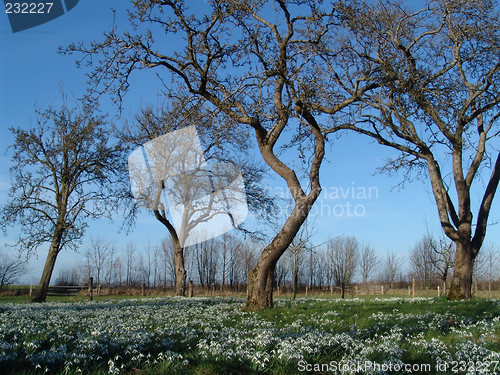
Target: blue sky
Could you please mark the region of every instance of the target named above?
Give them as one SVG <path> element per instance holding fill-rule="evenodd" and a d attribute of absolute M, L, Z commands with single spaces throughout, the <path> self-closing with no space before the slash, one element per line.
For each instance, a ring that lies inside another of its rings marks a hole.
<path fill-rule="evenodd" d="M 404 254 L 426 232 L 425 221 L 436 234 L 439 229 L 437 213 L 428 181 L 407 183 L 403 190 L 390 189 L 401 181 L 401 176 L 373 175 L 375 171 L 393 151 L 373 143 L 369 140 L 357 135 L 351 135 L 331 140 L 326 160 L 321 171 L 321 179 L 324 190 L 313 212 L 318 212 L 316 242 L 320 243 L 327 239 L 341 234 L 354 235 L 361 241 L 370 242 L 381 256 L 390 251 Z M 10 183 L 9 172 L 11 153 L 5 150 L 13 141 L 13 136 L 7 129 L 12 126 L 28 127 L 34 116 L 35 101 L 42 107 L 61 102 L 58 86 L 63 84 L 66 92 L 81 98 L 85 90 L 85 68 L 79 70 L 75 64 L 76 56 L 62 56 L 57 54 L 58 47 L 81 41 L 102 40 L 103 31 L 110 29 L 113 23 L 113 13 L 112 8 L 116 9 L 116 23 L 122 31 L 128 26 L 126 11 L 128 1 L 82 0 L 72 11 L 50 22 L 31 29 L 12 34 L 5 12 L 0 17 L 0 151 L 0 204 L 5 203 Z M 88 241 L 89 236 L 102 235 L 115 239 L 121 246 L 133 239 L 140 248 L 148 242 L 157 243 L 167 234 L 165 228 L 150 215 L 144 212 L 140 215 L 136 226 L 128 236 L 123 233 L 117 233 L 120 217 L 112 224 L 104 221 L 92 222 L 84 242 Z M 159 81 L 151 74 L 139 72 L 132 77 L 131 91 L 124 101 L 125 112 L 134 112 L 141 103 L 156 103 Z M 32 273 L 26 280 L 38 282 L 49 244 L 44 248 L 39 248 L 38 256 L 31 260 Z M 70 251 L 63 251 L 57 261 L 54 277 L 60 267 L 70 264 L 80 256 Z M 113 118 L 118 110 L 106 98 L 101 101 L 101 109 Z M 286 185 L 277 177 L 269 180 L 269 190 L 278 193 Z M 497 227 L 491 225 L 486 238 L 499 244 L 500 238 Z M 491 221 L 500 221 L 498 197 L 493 205 Z M 15 237 L 16 228 L 12 228 L 7 237 L 0 238 L 3 242 L 12 243 Z M 198 0 L 200 8 L 207 5 L 202 0 Z"/>

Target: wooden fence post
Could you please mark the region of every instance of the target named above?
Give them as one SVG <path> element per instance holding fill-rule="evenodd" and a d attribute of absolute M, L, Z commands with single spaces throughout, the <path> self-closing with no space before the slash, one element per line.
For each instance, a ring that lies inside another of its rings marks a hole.
<path fill-rule="evenodd" d="M 143 282 L 142 287 L 141 295 L 144 296 L 145 294 L 145 285 Z"/>
<path fill-rule="evenodd" d="M 29 296 L 32 297 L 32 288 L 33 284 L 30 284 L 29 292 Z"/>
<path fill-rule="evenodd" d="M 308 286 L 306 286 L 305 291 L 306 297 L 308 294 Z"/>
<path fill-rule="evenodd" d="M 437 287 L 438 297 L 442 296 L 441 295 L 440 286 L 438 285 Z"/>
<path fill-rule="evenodd" d="M 412 298 L 415 298 L 415 279 L 412 279 Z"/>
<path fill-rule="evenodd" d="M 93 299 L 93 278 L 91 277 L 89 277 L 88 285 L 89 293 L 89 301 L 92 301 Z"/>

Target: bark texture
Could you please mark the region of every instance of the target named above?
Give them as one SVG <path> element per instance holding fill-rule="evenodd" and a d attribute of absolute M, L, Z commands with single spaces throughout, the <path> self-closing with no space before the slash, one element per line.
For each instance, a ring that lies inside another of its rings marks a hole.
<path fill-rule="evenodd" d="M 297 205 L 281 230 L 268 246 L 264 249 L 259 259 L 255 268 L 250 272 L 248 277 L 247 300 L 246 308 L 255 309 L 269 308 L 273 306 L 273 292 L 275 280 L 275 273 L 276 265 L 279 259 L 288 248 L 293 239 L 306 219 L 312 205 L 319 194 L 319 190 L 318 192 L 308 197 L 302 205 Z"/>
<path fill-rule="evenodd" d="M 153 211 L 156 218 L 159 221 L 167 228 L 172 239 L 174 247 L 174 260 L 175 278 L 176 276 L 175 284 L 176 296 L 185 296 L 186 288 L 186 272 L 184 262 L 184 248 L 181 246 L 179 238 L 173 226 L 166 217 L 166 210 L 156 209 Z M 156 201 L 159 201 L 159 197 L 161 193 L 161 188 L 157 194 Z"/>
<path fill-rule="evenodd" d="M 174 262 L 176 279 L 175 283 L 176 293 L 177 296 L 185 296 L 186 284 L 186 270 L 184 264 L 184 249 L 180 244 L 178 240 L 174 242 Z"/>
<path fill-rule="evenodd" d="M 471 299 L 472 296 L 471 292 L 472 288 L 473 270 L 474 257 L 472 251 L 470 241 L 463 241 L 463 243 L 458 242 L 455 258 L 454 273 L 447 296 L 447 300 L 456 300 Z"/>
<path fill-rule="evenodd" d="M 53 243 L 50 249 L 48 254 L 40 281 L 36 295 L 32 297 L 32 302 L 45 302 L 47 297 L 48 289 L 54 267 L 58 253 L 59 253 L 58 248 L 57 250 L 58 245 Z"/>

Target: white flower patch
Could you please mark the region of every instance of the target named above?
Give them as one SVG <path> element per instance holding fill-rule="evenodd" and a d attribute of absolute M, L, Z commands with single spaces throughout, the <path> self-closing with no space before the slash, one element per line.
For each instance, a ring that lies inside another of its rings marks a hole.
<path fill-rule="evenodd" d="M 177 366 L 188 366 L 191 360 L 229 363 L 236 367 L 243 365 L 258 371 L 280 365 L 296 366 L 299 360 L 317 360 L 350 362 L 376 360 L 382 364 L 403 365 L 406 350 L 412 350 L 422 357 L 438 363 L 456 361 L 500 361 L 500 354 L 487 348 L 500 331 L 500 318 L 485 314 L 481 319 L 456 316 L 450 313 L 403 314 L 396 308 L 389 313 L 377 312 L 368 317 L 374 324 L 361 330 L 356 324 L 359 318 L 355 313 L 348 322 L 341 319 L 338 309 L 364 304 L 401 304 L 406 303 L 431 304 L 436 300 L 431 298 L 405 299 L 401 298 L 379 299 L 368 301 L 359 298 L 326 300 L 318 299 L 277 300 L 275 304 L 283 308 L 305 304 L 312 310 L 315 304 L 332 307 L 328 311 L 290 315 L 285 312 L 274 319 L 264 319 L 257 313 L 241 311 L 245 301 L 235 298 L 174 298 L 141 299 L 124 301 L 30 304 L 1 304 L 0 309 L 0 365 L 9 365 L 20 362 L 33 369 L 77 371 L 98 363 L 111 374 L 123 373 L 127 368 L 167 362 Z M 447 346 L 438 338 L 426 336 L 431 329 L 435 335 L 452 334 L 464 339 L 454 346 Z M 457 324 L 449 325 L 448 320 L 454 320 Z"/>

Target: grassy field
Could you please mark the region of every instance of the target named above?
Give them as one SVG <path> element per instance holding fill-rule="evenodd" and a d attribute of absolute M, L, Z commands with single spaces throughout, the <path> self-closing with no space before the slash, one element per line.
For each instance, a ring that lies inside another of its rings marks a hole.
<path fill-rule="evenodd" d="M 146 289 L 146 296 L 141 296 L 139 287 L 131 294 L 125 289 L 119 293 L 111 293 L 105 288 L 101 296 L 94 294 L 93 298 L 97 301 L 112 300 L 118 300 L 134 298 L 152 298 L 169 296 L 171 297 L 175 295 L 174 291 L 162 292 L 152 289 Z M 359 298 L 367 300 L 399 297 L 404 298 L 409 298 L 408 289 L 395 289 L 389 290 L 384 294 L 356 294 L 346 293 L 346 298 Z M 210 291 L 204 290 L 196 290 L 195 297 L 246 297 L 246 293 L 242 292 L 220 292 L 218 289 L 215 295 Z M 27 303 L 31 301 L 29 295 L 9 295 L 8 290 L 10 286 L 7 286 L 4 295 L 0 295 L 0 303 Z M 72 302 L 87 301 L 88 297 L 84 291 L 82 294 L 74 296 L 47 296 L 47 302 Z M 305 293 L 298 293 L 296 298 L 336 299 L 340 298 L 340 293 L 336 291 L 333 295 L 328 292 L 319 293 L 315 291 L 306 295 Z M 478 298 L 496 298 L 500 299 L 500 290 L 479 290 L 473 293 L 473 297 Z M 416 290 L 416 297 L 437 297 L 437 290 Z M 287 293 L 275 294 L 275 299 L 290 299 L 293 293 L 289 292 Z M 21 286 L 13 286 L 12 289 L 19 289 Z M 29 286 L 25 286 L 25 290 L 29 290 Z"/>
<path fill-rule="evenodd" d="M 419 374 L 484 373 L 500 373 L 500 312 L 500 299 L 476 298 L 471 301 L 449 302 L 443 298 L 427 297 L 410 298 L 370 296 L 342 299 L 324 298 L 300 298 L 294 301 L 286 298 L 277 298 L 274 308 L 257 312 L 245 311 L 243 298 L 207 298 L 148 297 L 133 299 L 99 297 L 107 300 L 70 302 L 68 297 L 63 301 L 42 304 L 0 303 L 0 362 L 3 374 L 76 374 L 81 372 L 95 374 L 117 373 L 140 374 L 316 374 L 415 373 Z"/>

